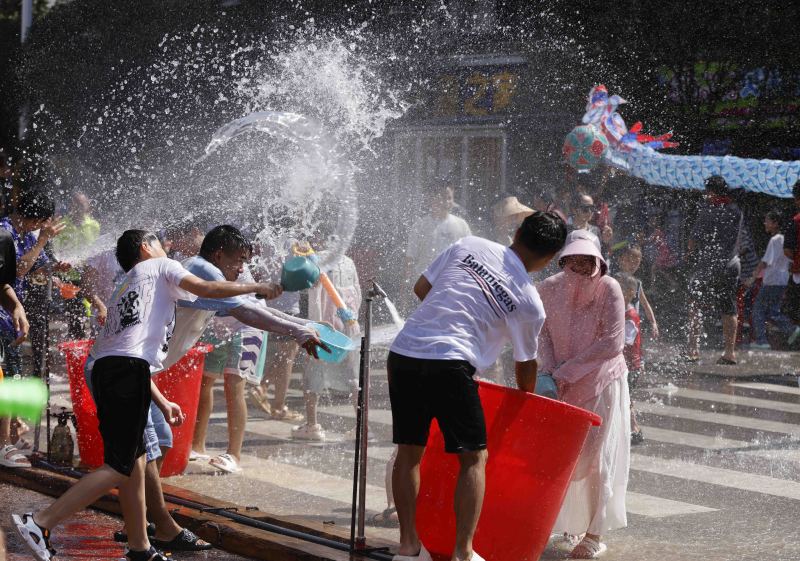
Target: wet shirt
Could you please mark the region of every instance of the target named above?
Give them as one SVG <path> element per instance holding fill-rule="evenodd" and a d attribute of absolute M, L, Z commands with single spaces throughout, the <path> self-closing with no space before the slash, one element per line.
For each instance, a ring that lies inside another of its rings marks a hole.
<path fill-rule="evenodd" d="M 538 293 L 518 255 L 510 248 L 482 238 L 471 236 L 457 242 L 444 251 L 423 273 L 433 287 L 397 336 L 391 348 L 396 353 L 414 358 L 431 359 L 466 360 L 478 370 L 484 370 L 494 363 L 506 342 L 512 341 L 515 360 L 521 362 L 536 359 L 538 350 L 538 337 L 545 319 L 544 309 Z"/>
<path fill-rule="evenodd" d="M 700 207 L 692 232 L 691 238 L 696 242 L 697 262 L 697 271 L 718 271 L 727 267 L 730 263 L 738 258 L 739 242 L 739 234 L 742 224 L 742 212 L 733 202 L 721 205 L 706 204 Z"/>
<path fill-rule="evenodd" d="M 150 259 L 140 262 L 129 271 L 114 290 L 109 300 L 107 320 L 91 351 L 91 356 L 94 360 L 107 356 L 119 356 L 144 359 L 155 369 L 159 369 L 163 358 L 167 351 L 174 327 L 177 301 L 182 300 L 191 301 L 197 297 L 179 286 L 180 282 L 191 273 L 175 261 L 164 257 Z"/>

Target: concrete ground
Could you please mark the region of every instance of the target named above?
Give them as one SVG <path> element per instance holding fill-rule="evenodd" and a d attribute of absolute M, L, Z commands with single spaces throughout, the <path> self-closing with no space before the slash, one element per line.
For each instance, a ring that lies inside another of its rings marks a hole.
<path fill-rule="evenodd" d="M 112 538 L 112 533 L 120 528 L 121 522 L 118 518 L 92 510 L 88 510 L 80 513 L 70 521 L 53 532 L 52 544 L 58 552 L 56 559 L 60 561 L 96 561 L 122 558 L 124 551 L 122 544 L 115 543 Z M 20 561 L 32 559 L 30 552 L 13 529 L 10 518 L 12 513 L 19 513 L 41 508 L 50 503 L 52 498 L 32 491 L 0 483 L 0 496 L 5 497 L 0 503 L 0 526 L 6 534 L 7 561 Z M 244 560 L 245 558 L 232 555 L 220 550 L 209 551 L 190 554 L 176 554 L 174 558 L 186 561 L 201 561 L 205 560 L 226 561 Z"/>
<path fill-rule="evenodd" d="M 800 535 L 796 515 L 800 510 L 800 394 L 795 373 L 800 372 L 800 353 L 741 353 L 739 365 L 721 371 L 714 363 L 717 353 L 706 351 L 699 365 L 687 365 L 677 360 L 678 352 L 668 345 L 651 345 L 649 359 L 654 366 L 632 392 L 647 441 L 633 449 L 628 499 L 628 527 L 603 536 L 610 549 L 604 558 L 613 561 L 637 561 L 654 557 L 662 561 L 763 559 L 773 561 L 787 561 L 800 559 Z M 324 521 L 329 527 L 350 528 L 354 442 L 346 433 L 354 426 L 354 413 L 346 395 L 325 396 L 320 406 L 320 420 L 329 436 L 326 442 L 308 444 L 291 438 L 293 424 L 269 419 L 261 412 L 251 407 L 244 447 L 243 474 L 222 476 L 206 463 L 192 462 L 184 475 L 168 478 L 170 484 L 279 515 Z M 373 374 L 370 426 L 375 441 L 370 443 L 367 497 L 368 517 L 373 517 L 386 507 L 385 478 L 387 462 L 393 450 L 385 373 L 377 364 Z M 207 446 L 215 453 L 224 452 L 227 438 L 224 399 L 219 385 Z M 369 523 L 367 537 L 397 541 L 397 527 Z M 303 411 L 299 370 L 293 380 L 289 403 L 294 410 Z M 84 524 L 102 520 L 109 530 L 90 533 L 108 535 L 116 521 L 88 512 Z M 54 401 L 68 400 L 67 384 L 54 384 Z M 542 559 L 563 559 L 566 554 L 550 547 Z M 81 522 L 76 522 L 75 536 L 82 534 Z"/>

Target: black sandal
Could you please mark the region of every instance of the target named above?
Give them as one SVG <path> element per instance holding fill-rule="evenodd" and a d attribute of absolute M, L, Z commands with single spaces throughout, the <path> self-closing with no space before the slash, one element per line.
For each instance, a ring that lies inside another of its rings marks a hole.
<path fill-rule="evenodd" d="M 737 361 L 729 359 L 724 357 L 720 357 L 716 362 L 717 365 L 738 365 Z"/>
<path fill-rule="evenodd" d="M 151 539 L 151 543 L 155 546 L 165 551 L 169 552 L 180 551 L 184 552 L 197 551 L 203 551 L 212 549 L 213 545 L 203 540 L 186 528 L 183 528 L 176 537 L 169 541 L 163 541 L 155 539 Z"/>
<path fill-rule="evenodd" d="M 128 536 L 126 532 L 122 531 L 116 531 L 113 535 L 114 542 L 125 543 L 128 541 Z M 156 532 L 156 527 L 154 523 L 148 523 L 146 530 L 148 537 L 153 537 Z"/>
<path fill-rule="evenodd" d="M 151 546 L 148 551 L 136 551 L 128 549 L 125 553 L 125 557 L 121 561 L 170 561 L 169 558 Z"/>
<path fill-rule="evenodd" d="M 397 510 L 395 507 L 388 507 L 381 512 L 376 514 L 371 518 L 371 522 L 376 526 L 383 527 L 396 527 L 399 525 L 399 521 L 391 518 L 392 514 L 396 514 Z"/>

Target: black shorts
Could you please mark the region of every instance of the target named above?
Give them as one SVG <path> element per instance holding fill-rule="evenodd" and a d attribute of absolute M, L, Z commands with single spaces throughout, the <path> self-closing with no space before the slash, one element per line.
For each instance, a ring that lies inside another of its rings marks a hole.
<path fill-rule="evenodd" d="M 727 266 L 696 271 L 690 281 L 690 298 L 701 308 L 713 310 L 722 315 L 733 316 L 737 315 L 737 296 L 739 283 L 740 265 L 737 260 Z"/>
<path fill-rule="evenodd" d="M 486 429 L 484 415 L 478 392 L 478 384 L 473 378 L 476 369 L 465 360 L 438 360 L 413 358 L 390 352 L 387 365 L 393 424 L 393 443 L 398 444 L 422 446 L 427 444 L 431 420 L 436 419 L 443 434 L 447 453 L 459 453 L 486 449 Z"/>
<path fill-rule="evenodd" d="M 94 398 L 96 404 L 100 430 L 104 447 L 104 462 L 116 471 L 127 476 L 131 474 L 136 460 L 145 453 L 144 433 L 151 401 L 150 370 L 148 362 L 142 359 L 126 357 L 111 356 L 98 359 L 92 366 L 91 378 Z"/>

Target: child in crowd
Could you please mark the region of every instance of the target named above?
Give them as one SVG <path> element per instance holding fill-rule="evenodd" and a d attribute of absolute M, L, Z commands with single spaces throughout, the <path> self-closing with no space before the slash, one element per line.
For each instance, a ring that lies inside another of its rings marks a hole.
<path fill-rule="evenodd" d="M 619 250 L 617 261 L 618 271 L 632 276 L 635 275 L 641 265 L 642 259 L 642 251 L 639 245 L 634 243 L 628 243 Z M 641 305 L 646 318 L 650 324 L 652 337 L 657 340 L 660 335 L 659 330 L 653 310 L 644 292 L 641 281 L 637 279 L 637 291 L 631 303 L 639 314 Z"/>
<path fill-rule="evenodd" d="M 185 418 L 179 406 L 166 400 L 149 378 L 151 368 L 158 370 L 166 353 L 174 325 L 176 304 L 179 299 L 193 300 L 198 296 L 209 298 L 230 298 L 254 292 L 272 297 L 280 289 L 271 285 L 219 281 L 207 282 L 191 274 L 177 262 L 169 259 L 154 234 L 141 230 L 128 230 L 118 239 L 116 252 L 117 258 L 126 275 L 110 297 L 108 317 L 90 353 L 88 363 L 104 449 L 104 465 L 81 479 L 57 500 L 43 510 L 12 516 L 17 531 L 38 561 L 50 561 L 55 554 L 50 544 L 50 533 L 53 528 L 115 487 L 119 487 L 119 498 L 128 532 L 128 549 L 124 557 L 131 561 L 167 561 L 166 557 L 151 546 L 146 532 L 144 476 L 145 472 L 145 432 L 151 400 L 155 401 L 169 423 L 175 425 L 181 424 Z"/>
<path fill-rule="evenodd" d="M 615 276 L 622 290 L 625 306 L 625 345 L 623 353 L 628 369 L 628 378 L 629 390 L 633 390 L 636 386 L 640 375 L 642 366 L 641 355 L 641 340 L 640 317 L 638 312 L 632 303 L 640 283 L 638 279 L 627 273 L 620 273 Z M 631 445 L 641 444 L 644 440 L 643 433 L 637 422 L 632 398 L 630 408 L 631 430 Z"/>
<path fill-rule="evenodd" d="M 764 255 L 760 261 L 752 278 L 748 284 L 753 285 L 758 278 L 762 278 L 762 284 L 756 297 L 752 317 L 755 342 L 750 345 L 750 349 L 770 350 L 771 346 L 767 339 L 766 322 L 770 321 L 787 337 L 792 335 L 797 329 L 791 320 L 781 312 L 780 308 L 789 278 L 789 271 L 790 261 L 784 253 L 784 236 L 780 233 L 782 221 L 781 214 L 775 211 L 771 211 L 766 214 L 764 221 L 765 230 L 771 237 Z"/>
<path fill-rule="evenodd" d="M 325 432 L 317 421 L 317 407 L 320 394 L 327 389 L 331 389 L 356 395 L 358 387 L 359 354 L 352 351 L 343 362 L 336 364 L 309 361 L 304 368 L 304 378 L 306 413 L 307 422 L 293 429 L 291 434 L 294 438 L 303 440 L 324 441 L 326 437 Z M 357 319 L 362 297 L 358 274 L 354 263 L 351 258 L 343 254 L 338 261 L 330 266 L 325 272 L 341 297 L 344 303 Z M 309 319 L 316 322 L 325 322 L 358 341 L 361 329 L 356 321 L 345 323 L 337 313 L 337 308 L 320 283 L 308 291 L 309 303 Z M 324 263 L 326 256 L 325 252 L 320 252 L 320 261 Z"/>

